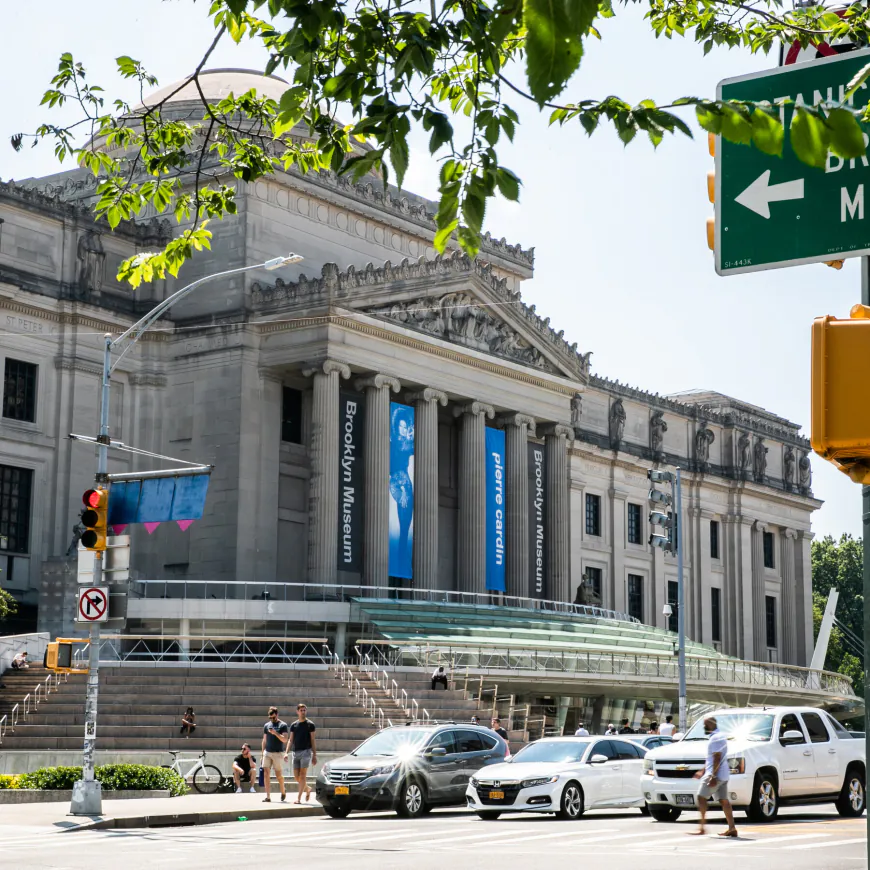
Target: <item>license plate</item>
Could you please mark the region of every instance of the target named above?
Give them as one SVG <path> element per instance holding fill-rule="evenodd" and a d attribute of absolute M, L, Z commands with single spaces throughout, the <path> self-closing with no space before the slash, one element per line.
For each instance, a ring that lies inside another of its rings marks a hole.
<path fill-rule="evenodd" d="M 350 790 L 349 786 L 336 786 L 334 792 L 335 795 L 350 795 Z"/>
<path fill-rule="evenodd" d="M 500 791 L 489 791 L 489 800 L 504 800 L 504 791 L 498 790 Z"/>
<path fill-rule="evenodd" d="M 694 806 L 695 800 L 694 795 L 688 794 L 677 794 L 675 796 L 676 804 L 679 805 Z"/>

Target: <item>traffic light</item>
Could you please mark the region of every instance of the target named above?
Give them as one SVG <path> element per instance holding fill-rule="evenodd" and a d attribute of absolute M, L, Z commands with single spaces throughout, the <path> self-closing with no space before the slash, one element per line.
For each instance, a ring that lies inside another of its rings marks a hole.
<path fill-rule="evenodd" d="M 106 549 L 107 541 L 108 491 L 99 487 L 85 492 L 83 496 L 83 501 L 85 508 L 81 516 L 82 523 L 86 528 L 81 537 L 81 544 L 87 549 L 101 552 Z"/>
<path fill-rule="evenodd" d="M 706 224 L 707 243 L 710 251 L 715 251 L 715 217 L 708 217 Z M 710 203 L 715 204 L 715 170 L 707 173 L 707 192 Z M 708 133 L 708 148 L 710 156 L 715 158 L 716 150 L 716 141 L 717 137 L 712 133 Z"/>
<path fill-rule="evenodd" d="M 63 671 L 72 669 L 72 644 L 67 642 L 49 642 L 44 655 L 43 665 L 46 669 L 63 672 Z"/>
<path fill-rule="evenodd" d="M 850 319 L 839 319 L 829 316 L 815 319 L 812 329 L 811 372 L 811 446 L 819 456 L 831 462 L 856 482 L 870 485 L 870 382 L 866 377 L 870 356 L 870 306 L 856 305 L 850 310 Z"/>
<path fill-rule="evenodd" d="M 668 530 L 666 535 L 651 532 L 648 543 L 672 554 L 675 550 L 672 541 L 671 531 L 673 526 L 673 521 L 670 512 L 666 513 L 661 510 L 652 510 L 649 515 L 649 521 L 652 526 Z M 672 472 L 649 469 L 647 473 L 651 486 L 648 496 L 654 507 L 669 508 L 673 502 L 672 494 L 655 489 L 655 483 L 673 483 L 674 477 Z"/>

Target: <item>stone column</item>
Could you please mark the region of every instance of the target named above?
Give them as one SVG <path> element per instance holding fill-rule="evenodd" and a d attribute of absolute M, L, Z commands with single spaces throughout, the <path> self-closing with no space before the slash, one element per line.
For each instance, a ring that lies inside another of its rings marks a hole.
<path fill-rule="evenodd" d="M 528 435 L 535 432 L 535 419 L 522 414 L 510 414 L 499 418 L 505 429 L 506 455 L 506 590 L 507 596 L 529 597 L 529 506 L 528 483 Z"/>
<path fill-rule="evenodd" d="M 408 400 L 415 406 L 414 527 L 413 569 L 415 586 L 426 589 L 436 589 L 438 584 L 438 523 L 439 501 L 438 468 L 438 406 L 447 406 L 447 395 L 430 387 L 409 395 Z"/>
<path fill-rule="evenodd" d="M 754 632 L 754 653 L 756 661 L 767 661 L 766 627 L 765 592 L 766 586 L 764 561 L 763 536 L 767 529 L 767 525 L 757 520 L 753 526 L 752 565 L 752 600 Z"/>
<path fill-rule="evenodd" d="M 364 460 L 364 517 L 363 582 L 367 585 L 387 587 L 389 579 L 389 493 L 390 451 L 390 390 L 397 393 L 400 388 L 399 380 L 380 374 L 375 374 L 355 380 L 355 388 L 365 392 L 366 397 Z"/>
<path fill-rule="evenodd" d="M 494 418 L 494 410 L 491 406 L 478 402 L 472 402 L 454 409 L 454 414 L 461 419 L 459 450 L 459 506 L 457 544 L 457 561 L 458 591 L 485 592 L 486 551 L 485 524 L 485 418 Z"/>
<path fill-rule="evenodd" d="M 796 530 L 785 528 L 782 533 L 780 542 L 781 612 L 782 639 L 781 646 L 781 661 L 790 664 L 797 664 L 797 630 L 799 626 L 796 603 L 795 568 L 795 548 Z"/>
<path fill-rule="evenodd" d="M 797 613 L 795 630 L 797 650 L 796 656 L 798 665 L 805 667 L 809 666 L 814 648 L 812 591 L 811 544 L 814 534 L 809 531 L 798 531 L 795 550 L 795 600 Z"/>
<path fill-rule="evenodd" d="M 556 423 L 544 429 L 546 457 L 547 507 L 546 541 L 547 551 L 547 597 L 556 601 L 570 601 L 570 577 L 569 554 L 570 529 L 568 489 L 567 440 L 574 437 L 573 428 L 566 424 Z"/>
<path fill-rule="evenodd" d="M 311 583 L 330 584 L 336 583 L 338 532 L 339 427 L 339 378 L 350 378 L 350 369 L 344 364 L 328 359 L 302 371 L 305 376 L 314 376 L 310 458 L 311 470 L 309 489 L 309 578 Z"/>

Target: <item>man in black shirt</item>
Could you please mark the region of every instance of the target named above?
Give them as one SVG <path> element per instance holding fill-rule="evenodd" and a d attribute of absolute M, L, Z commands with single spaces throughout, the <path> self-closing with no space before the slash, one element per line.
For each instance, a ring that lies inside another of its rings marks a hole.
<path fill-rule="evenodd" d="M 240 794 L 244 791 L 240 782 L 245 781 L 250 783 L 250 792 L 255 793 L 255 784 L 256 768 L 252 754 L 248 743 L 244 743 L 242 746 L 241 754 L 235 757 L 233 763 L 233 776 L 236 788 L 236 793 Z"/>
<path fill-rule="evenodd" d="M 508 733 L 501 725 L 501 721 L 499 717 L 494 717 L 491 721 L 491 729 L 497 734 L 506 742 L 508 742 Z"/>
<path fill-rule="evenodd" d="M 291 724 L 288 746 L 288 753 L 292 748 L 293 754 L 293 773 L 299 788 L 296 804 L 300 804 L 304 792 L 306 801 L 310 800 L 311 788 L 306 785 L 307 769 L 311 766 L 315 766 L 317 761 L 315 732 L 316 728 L 314 722 L 306 718 L 307 708 L 304 703 L 298 703 L 297 708 L 297 721 Z"/>
<path fill-rule="evenodd" d="M 629 720 L 626 718 L 622 720 L 621 725 L 622 726 L 619 730 L 619 734 L 635 734 L 634 730 L 630 727 Z"/>
<path fill-rule="evenodd" d="M 289 740 L 289 730 L 287 724 L 279 719 L 277 707 L 269 707 L 269 721 L 264 725 L 262 743 L 265 796 L 264 802 L 270 802 L 270 771 L 274 768 L 280 789 L 282 803 L 286 797 L 284 782 L 282 758 L 286 761 L 288 751 L 285 747 Z"/>

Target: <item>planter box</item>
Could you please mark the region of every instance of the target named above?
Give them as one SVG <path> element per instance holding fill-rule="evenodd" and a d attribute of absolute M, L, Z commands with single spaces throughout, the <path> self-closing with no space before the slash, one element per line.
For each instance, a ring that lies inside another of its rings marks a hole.
<path fill-rule="evenodd" d="M 46 802 L 70 802 L 72 797 L 72 790 L 41 790 L 19 789 L 1 789 L 0 794 L 0 805 L 7 804 L 41 803 Z M 102 800 L 169 798 L 171 793 L 167 790 L 148 790 L 102 791 Z"/>

